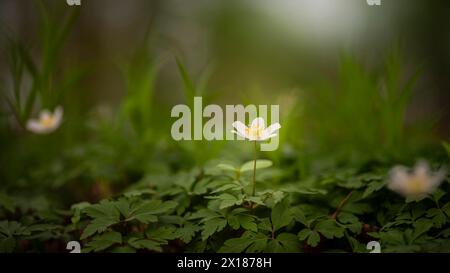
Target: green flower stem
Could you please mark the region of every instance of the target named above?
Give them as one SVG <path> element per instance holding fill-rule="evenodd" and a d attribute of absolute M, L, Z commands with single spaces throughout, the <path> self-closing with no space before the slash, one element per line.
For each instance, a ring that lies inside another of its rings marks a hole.
<path fill-rule="evenodd" d="M 253 185 L 252 196 L 255 196 L 256 182 L 256 168 L 257 152 L 257 144 L 255 140 L 254 143 L 254 160 L 253 177 Z"/>

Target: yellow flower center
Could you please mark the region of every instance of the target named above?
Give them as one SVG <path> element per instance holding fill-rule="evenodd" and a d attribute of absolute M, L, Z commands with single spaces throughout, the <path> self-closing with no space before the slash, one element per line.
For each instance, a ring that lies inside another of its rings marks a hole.
<path fill-rule="evenodd" d="M 42 118 L 39 121 L 40 125 L 42 125 L 44 127 L 52 127 L 55 123 L 56 120 L 55 119 L 53 116 L 46 116 Z"/>
<path fill-rule="evenodd" d="M 247 128 L 245 129 L 246 133 L 247 136 L 254 139 L 258 139 L 262 136 L 264 129 L 262 127 L 258 126 L 254 126 L 254 127 Z"/>
<path fill-rule="evenodd" d="M 407 185 L 407 189 L 408 193 L 414 195 L 421 194 L 426 192 L 426 181 L 422 178 L 418 177 L 420 178 L 411 178 Z"/>

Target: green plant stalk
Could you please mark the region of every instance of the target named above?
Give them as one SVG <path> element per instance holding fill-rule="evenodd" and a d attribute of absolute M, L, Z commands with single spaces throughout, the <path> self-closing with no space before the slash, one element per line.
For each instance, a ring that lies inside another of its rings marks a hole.
<path fill-rule="evenodd" d="M 255 140 L 254 143 L 254 157 L 253 180 L 253 185 L 252 196 L 255 196 L 256 184 L 256 168 L 257 152 L 257 144 Z"/>

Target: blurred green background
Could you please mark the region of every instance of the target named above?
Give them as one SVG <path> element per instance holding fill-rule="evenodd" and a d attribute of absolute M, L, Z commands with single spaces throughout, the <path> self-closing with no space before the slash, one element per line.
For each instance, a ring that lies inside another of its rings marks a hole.
<path fill-rule="evenodd" d="M 276 152 L 261 153 L 260 157 L 269 158 L 286 170 L 290 179 L 298 179 L 343 166 L 359 168 L 372 164 L 412 163 L 420 157 L 442 158 L 446 156 L 440 143 L 450 139 L 450 39 L 450 3 L 446 1 L 383 1 L 381 6 L 370 6 L 361 0 L 203 1 L 85 0 L 80 7 L 70 7 L 63 1 L 0 0 L 0 91 L 2 95 L 0 102 L 0 186 L 2 191 L 33 196 L 39 193 L 51 194 L 64 205 L 84 200 L 95 201 L 114 194 L 149 175 L 162 175 L 203 166 L 216 159 L 242 162 L 252 158 L 251 146 L 244 142 L 172 141 L 170 128 L 175 119 L 170 117 L 170 110 L 175 104 L 191 103 L 194 94 L 203 96 L 204 104 L 280 104 L 280 146 Z M 58 104 L 64 106 L 64 122 L 54 134 L 35 135 L 23 129 L 26 121 L 44 108 L 55 108 Z"/>

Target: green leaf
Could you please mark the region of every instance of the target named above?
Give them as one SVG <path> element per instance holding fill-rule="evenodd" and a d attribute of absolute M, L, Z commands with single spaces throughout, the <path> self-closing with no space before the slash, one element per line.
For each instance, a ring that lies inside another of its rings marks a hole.
<path fill-rule="evenodd" d="M 293 217 L 289 208 L 289 202 L 288 198 L 286 198 L 281 202 L 280 202 L 273 207 L 271 214 L 271 220 L 273 225 L 273 229 L 276 231 L 283 227 L 288 225 L 293 219 Z"/>
<path fill-rule="evenodd" d="M 350 213 L 344 212 L 340 212 L 337 218 L 338 222 L 342 223 L 343 224 L 345 228 L 347 228 L 354 233 L 359 234 L 362 228 L 362 224 L 356 216 Z"/>
<path fill-rule="evenodd" d="M 176 229 L 174 226 L 161 226 L 155 229 L 151 228 L 146 232 L 147 239 L 148 238 L 153 240 L 157 240 L 163 242 L 177 238 Z"/>
<path fill-rule="evenodd" d="M 294 207 L 289 210 L 291 210 L 291 214 L 295 220 L 296 221 L 301 223 L 306 226 L 308 226 L 309 223 L 308 222 L 304 212 L 300 207 Z"/>
<path fill-rule="evenodd" d="M 447 153 L 450 158 L 450 144 L 446 142 L 444 142 L 442 143 L 444 147 L 447 152 Z"/>
<path fill-rule="evenodd" d="M 375 233 L 371 232 L 367 233 L 374 238 L 378 238 L 382 241 L 382 245 L 386 244 L 395 245 L 401 245 L 405 244 L 404 235 L 403 237 L 404 233 L 402 231 L 398 230 L 390 230 L 388 231 Z"/>
<path fill-rule="evenodd" d="M 176 236 L 182 240 L 183 242 L 188 243 L 192 241 L 192 239 L 197 231 L 201 230 L 201 227 L 190 222 L 186 222 L 182 228 L 178 228 L 176 232 Z"/>
<path fill-rule="evenodd" d="M 319 232 L 325 237 L 329 239 L 331 239 L 335 237 L 338 238 L 342 238 L 344 235 L 344 229 L 337 224 L 335 220 L 331 219 L 321 221 L 316 224 L 314 229 Z"/>
<path fill-rule="evenodd" d="M 166 213 L 172 210 L 176 207 L 177 203 L 173 201 L 168 201 L 163 203 L 159 200 L 151 200 L 142 203 L 132 209 L 126 221 L 130 221 L 135 219 L 143 223 L 157 222 L 157 215 Z"/>
<path fill-rule="evenodd" d="M 442 207 L 442 211 L 450 218 L 450 202 L 448 203 Z"/>
<path fill-rule="evenodd" d="M 375 181 L 370 183 L 367 187 L 362 196 L 362 198 L 366 198 L 375 192 L 380 190 L 384 187 L 385 183 L 385 181 L 381 180 L 383 181 Z"/>
<path fill-rule="evenodd" d="M 133 237 L 128 240 L 128 244 L 133 247 L 137 249 L 145 249 L 161 252 L 162 250 L 160 243 L 155 241 L 134 237 Z"/>
<path fill-rule="evenodd" d="M 222 209 L 230 207 L 235 205 L 239 205 L 242 204 L 242 199 L 231 194 L 227 193 L 223 193 L 219 195 L 214 197 L 214 199 L 216 199 L 220 200 L 220 203 L 219 208 Z"/>
<path fill-rule="evenodd" d="M 240 224 L 244 229 L 249 230 L 255 232 L 257 232 L 257 225 L 254 218 L 248 215 L 239 214 L 237 217 Z"/>
<path fill-rule="evenodd" d="M 414 232 L 412 237 L 412 241 L 416 239 L 433 227 L 433 222 L 428 219 L 422 218 L 420 219 L 414 223 L 414 228 L 415 226 Z"/>
<path fill-rule="evenodd" d="M 427 211 L 426 216 L 432 220 L 433 224 L 436 228 L 440 228 L 447 222 L 447 218 L 444 212 L 441 210 L 437 208 L 432 208 Z"/>
<path fill-rule="evenodd" d="M 86 249 L 82 249 L 87 252 L 94 251 L 96 252 L 104 250 L 110 247 L 115 244 L 121 244 L 122 242 L 122 236 L 119 232 L 111 231 L 112 232 L 103 233 L 105 234 L 94 236 L 91 242 L 90 242 L 86 245 Z"/>
<path fill-rule="evenodd" d="M 118 246 L 120 247 L 116 247 L 112 249 L 111 248 L 111 253 L 136 253 L 136 249 L 132 247 L 128 246 Z"/>
<path fill-rule="evenodd" d="M 203 230 L 201 234 L 202 236 L 202 240 L 204 241 L 210 237 L 212 235 L 217 232 L 221 231 L 227 224 L 227 220 L 226 220 L 222 218 L 213 218 L 213 219 L 206 221 L 206 222 L 203 227 Z"/>
<path fill-rule="evenodd" d="M 247 230 L 254 231 L 252 232 L 257 232 L 257 225 L 255 222 L 255 217 L 249 214 L 245 213 L 247 211 L 239 208 L 232 211 L 228 217 L 227 216 L 228 223 L 233 229 L 237 229 L 241 227 Z"/>
<path fill-rule="evenodd" d="M 250 239 L 243 236 L 244 237 L 239 238 L 235 238 L 225 241 L 224 245 L 220 248 L 218 252 L 221 253 L 241 253 L 253 243 Z"/>
<path fill-rule="evenodd" d="M 80 220 L 82 211 L 86 208 L 90 206 L 91 206 L 91 204 L 87 202 L 80 202 L 82 203 L 78 203 L 71 206 L 71 210 L 75 212 L 74 213 L 71 219 L 72 223 L 75 224 L 79 222 Z"/>
<path fill-rule="evenodd" d="M 218 164 L 217 167 L 218 168 L 222 170 L 235 172 L 239 172 L 240 170 L 233 166 L 229 164 L 220 163 L 222 164 Z"/>
<path fill-rule="evenodd" d="M 28 229 L 20 223 L 15 221 L 1 221 L 0 224 L 0 234 L 2 234 L 5 236 L 9 237 L 13 236 L 30 235 L 30 233 Z"/>
<path fill-rule="evenodd" d="M 247 231 L 239 238 L 228 239 L 224 244 L 218 251 L 220 253 L 240 253 L 245 251 L 251 253 L 263 252 L 267 245 L 268 237 L 264 234 L 260 233 L 256 233 L 249 231 Z"/>
<path fill-rule="evenodd" d="M 326 190 L 313 188 L 312 187 L 300 186 L 296 184 L 293 184 L 285 186 L 279 189 L 282 191 L 288 193 L 296 193 L 306 195 L 313 195 L 320 194 L 324 195 L 328 192 Z"/>
<path fill-rule="evenodd" d="M 263 201 L 263 205 L 272 208 L 278 203 L 285 197 L 285 193 L 281 191 L 268 190 L 261 192 L 257 193 L 257 197 L 250 197 L 245 199 L 250 200 L 255 200 L 255 203 L 261 204 L 259 203 Z"/>
<path fill-rule="evenodd" d="M 276 239 L 269 241 L 265 250 L 266 252 L 279 253 L 292 253 L 299 252 L 300 249 L 300 245 L 298 239 L 294 234 L 288 233 L 280 233 L 276 238 Z"/>
<path fill-rule="evenodd" d="M 84 239 L 96 233 L 96 232 L 100 233 L 105 231 L 108 227 L 119 222 L 120 220 L 120 214 L 113 202 L 106 202 L 90 206 L 84 209 L 84 212 L 88 215 L 93 219 L 84 230 L 81 239 Z"/>
<path fill-rule="evenodd" d="M 268 160 L 256 160 L 256 169 L 262 169 L 267 168 L 272 166 L 272 161 Z M 253 160 L 243 164 L 240 168 L 240 172 L 243 173 L 250 171 L 253 171 L 254 167 L 254 160 Z"/>
<path fill-rule="evenodd" d="M 353 253 L 367 253 L 367 250 L 365 245 L 361 243 L 356 239 L 350 236 L 346 235 L 347 238 L 352 248 Z"/>
<path fill-rule="evenodd" d="M 300 241 L 304 241 L 307 240 L 307 244 L 313 247 L 316 247 L 320 241 L 320 237 L 319 233 L 313 230 L 306 228 L 299 232 L 297 236 Z"/>
<path fill-rule="evenodd" d="M 235 190 L 233 191 L 239 190 L 241 189 L 240 185 L 238 185 L 230 183 L 231 184 L 227 184 L 222 186 L 215 190 L 211 192 L 212 194 L 225 191 L 230 190 Z"/>

